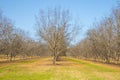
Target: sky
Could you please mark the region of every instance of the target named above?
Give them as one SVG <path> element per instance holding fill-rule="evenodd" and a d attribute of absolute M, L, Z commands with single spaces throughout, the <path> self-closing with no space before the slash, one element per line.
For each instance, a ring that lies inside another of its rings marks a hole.
<path fill-rule="evenodd" d="M 23 29 L 24 31 L 28 32 L 31 38 L 36 39 L 37 39 L 36 36 L 35 19 L 35 15 L 37 15 L 38 14 L 40 9 L 47 10 L 48 8 L 52 8 L 59 7 L 62 9 L 68 9 L 70 12 L 72 16 L 72 19 L 76 21 L 82 26 L 82 29 L 79 36 L 76 38 L 75 42 L 76 42 L 83 39 L 86 35 L 87 30 L 91 29 L 91 26 L 96 20 L 99 21 L 105 16 L 110 14 L 111 13 L 111 9 L 115 7 L 116 6 L 118 1 L 120 1 L 120 0 L 0 0 L 0 9 L 2 10 L 4 15 L 11 19 L 14 24 L 17 28 Z"/>

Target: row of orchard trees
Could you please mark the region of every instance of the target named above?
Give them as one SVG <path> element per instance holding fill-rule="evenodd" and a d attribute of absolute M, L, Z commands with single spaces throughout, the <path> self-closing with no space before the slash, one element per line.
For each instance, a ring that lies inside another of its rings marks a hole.
<path fill-rule="evenodd" d="M 3 58 L 4 58 L 11 61 L 13 59 L 14 59 L 19 56 L 19 58 L 23 58 L 35 56 L 39 56 L 42 54 L 40 53 L 44 53 L 41 51 L 45 51 L 45 49 L 44 45 L 40 44 L 40 42 L 36 42 L 29 38 L 25 33 L 25 32 L 19 29 L 16 29 L 12 23 L 11 20 L 10 20 L 1 13 L 0 14 L 0 57 Z"/>
<path fill-rule="evenodd" d="M 36 18 L 36 24 L 37 30 L 36 30 L 41 42 L 36 42 L 28 37 L 27 38 L 27 34 L 25 37 L 25 32 L 19 29 L 16 29 L 10 20 L 4 16 L 0 12 L 0 56 L 2 55 L 6 57 L 7 59 L 11 60 L 14 58 L 18 57 L 18 56 L 23 58 L 25 57 L 29 57 L 45 55 L 52 55 L 53 57 L 53 64 L 56 64 L 56 62 L 60 55 L 66 53 L 68 49 L 72 54 L 70 55 L 77 57 L 96 60 L 105 61 L 108 63 L 112 62 L 116 62 L 118 63 L 120 59 L 120 7 L 116 7 L 118 8 L 114 9 L 109 17 L 105 17 L 103 20 L 98 23 L 96 23 L 93 25 L 94 27 L 95 28 L 88 31 L 88 36 L 78 44 L 72 47 L 69 46 L 70 43 L 74 38 L 76 34 L 79 30 L 79 27 L 78 30 L 76 24 L 74 25 L 72 20 L 71 19 L 71 15 L 70 17 L 69 11 L 65 10 L 56 9 L 56 8 L 53 10 L 43 11 L 42 9 Z"/>
<path fill-rule="evenodd" d="M 87 37 L 78 44 L 75 46 L 71 48 L 72 55 L 76 57 L 79 57 L 87 59 L 92 59 L 97 60 L 104 61 L 108 63 L 112 62 L 116 62 L 118 63 L 120 59 L 120 7 L 117 7 L 117 8 L 113 10 L 111 15 L 109 17 L 105 17 L 103 20 L 98 23 L 96 23 L 92 26 L 94 26 L 94 29 L 89 30 L 87 35 L 88 35 Z"/>
<path fill-rule="evenodd" d="M 65 54 L 70 43 L 77 32 L 77 26 L 73 24 L 73 22 L 71 19 L 71 18 L 70 14 L 68 10 L 63 10 L 55 8 L 56 9 L 49 9 L 46 11 L 41 10 L 37 17 L 36 18 L 36 31 L 39 37 L 40 41 L 38 42 L 36 42 L 30 39 L 29 37 L 25 36 L 25 32 L 21 31 L 23 30 L 15 29 L 13 24 L 12 24 L 8 18 L 5 18 L 1 13 L 0 16 L 0 55 L 4 55 L 11 60 L 17 56 L 27 57 L 31 56 L 52 55 L 53 57 L 53 64 L 56 64 L 56 62 L 58 59 L 60 55 L 65 55 Z"/>

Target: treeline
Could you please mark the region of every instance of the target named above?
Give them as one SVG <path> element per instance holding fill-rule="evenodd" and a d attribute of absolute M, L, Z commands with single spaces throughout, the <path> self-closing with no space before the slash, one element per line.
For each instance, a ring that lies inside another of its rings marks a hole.
<path fill-rule="evenodd" d="M 87 34 L 87 37 L 78 44 L 74 46 L 71 49 L 70 47 L 71 54 L 72 56 L 86 59 L 91 60 L 95 60 L 104 62 L 109 63 L 113 63 L 111 62 L 118 63 L 119 63 L 120 59 L 120 6 L 114 9 L 113 10 L 111 14 L 111 15 L 108 16 L 103 18 L 100 22 L 98 22 L 93 25 L 94 29 L 90 29 Z"/>
<path fill-rule="evenodd" d="M 67 51 L 67 46 L 68 48 L 69 44 L 72 40 L 72 35 L 76 34 L 76 25 L 73 24 L 73 22 L 71 22 L 69 12 L 68 10 L 63 10 L 55 8 L 53 9 L 49 9 L 46 11 L 40 10 L 39 14 L 36 17 L 36 31 L 39 38 L 39 41 L 36 41 L 30 38 L 29 37 L 23 30 L 16 28 L 15 27 L 9 19 L 2 15 L 2 13 L 0 13 L 0 57 L 11 61 L 13 59 L 22 58 L 22 59 L 31 57 L 46 56 L 52 56 L 53 58 L 53 64 L 56 64 L 56 62 L 59 58 L 59 56 L 65 56 Z"/>
<path fill-rule="evenodd" d="M 16 28 L 15 27 L 11 21 L 11 20 L 6 17 L 1 13 L 0 14 L 0 59 L 10 60 L 10 61 L 16 58 L 21 59 L 29 58 L 29 57 L 45 55 L 45 52 L 47 48 L 46 49 L 45 45 L 40 42 L 36 42 L 30 38 L 29 37 L 23 30 Z"/>
<path fill-rule="evenodd" d="M 112 10 L 111 16 L 110 14 L 109 16 L 103 18 L 100 22 L 97 22 L 91 27 L 95 27 L 91 29 L 90 29 L 87 34 L 87 37 L 81 41 L 77 44 L 71 47 L 70 44 L 75 37 L 75 36 L 79 31 L 77 24 L 74 24 L 72 20 L 68 10 L 55 9 L 46 11 L 41 10 L 37 17 L 36 18 L 36 31 L 40 39 L 39 41 L 35 41 L 28 36 L 24 31 L 17 28 L 13 25 L 11 21 L 0 13 L 0 57 L 11 61 L 12 59 L 17 58 L 21 58 L 23 59 L 31 57 L 46 56 L 53 56 L 53 64 L 56 64 L 56 62 L 61 55 L 70 55 L 76 57 L 83 58 L 81 59 L 95 60 L 104 62 L 109 63 L 113 62 L 115 63 L 119 63 L 120 61 L 120 6 Z"/>

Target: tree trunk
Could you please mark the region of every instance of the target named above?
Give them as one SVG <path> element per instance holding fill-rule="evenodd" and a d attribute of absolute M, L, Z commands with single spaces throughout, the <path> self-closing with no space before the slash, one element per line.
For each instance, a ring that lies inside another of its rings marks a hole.
<path fill-rule="evenodd" d="M 56 65 L 56 56 L 53 56 L 53 64 Z"/>
<path fill-rule="evenodd" d="M 59 61 L 59 55 L 56 56 L 56 61 Z"/>
<path fill-rule="evenodd" d="M 54 50 L 53 59 L 53 63 L 55 66 L 56 62 L 56 54 Z"/>
<path fill-rule="evenodd" d="M 6 53 L 7 61 L 9 60 L 9 55 L 7 54 Z"/>
<path fill-rule="evenodd" d="M 11 52 L 10 57 L 10 61 L 12 61 L 13 55 Z"/>
<path fill-rule="evenodd" d="M 108 63 L 109 65 L 110 61 L 110 60 L 107 56 L 106 59 L 106 63 Z"/>

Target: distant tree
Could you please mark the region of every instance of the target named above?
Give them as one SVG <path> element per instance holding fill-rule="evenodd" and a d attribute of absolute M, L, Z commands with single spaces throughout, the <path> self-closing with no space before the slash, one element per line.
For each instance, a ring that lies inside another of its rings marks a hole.
<path fill-rule="evenodd" d="M 11 35 L 12 37 L 13 27 L 14 27 L 12 23 L 7 17 L 3 16 L 2 12 L 1 14 L 0 12 L 0 46 L 3 46 L 1 47 L 0 48 L 1 48 L 0 51 L 1 53 L 7 55 L 8 58 L 9 54 L 11 54 L 11 53 L 10 49 L 11 51 L 10 47 L 11 49 L 11 44 L 12 42 L 11 43 L 12 39 Z"/>
<path fill-rule="evenodd" d="M 113 18 L 113 22 L 115 27 L 116 39 L 115 37 L 116 41 L 115 39 L 116 44 L 115 48 L 116 47 L 115 57 L 116 55 L 116 60 L 119 61 L 120 59 L 120 2 L 118 6 L 115 10 L 114 8 L 112 16 Z"/>

